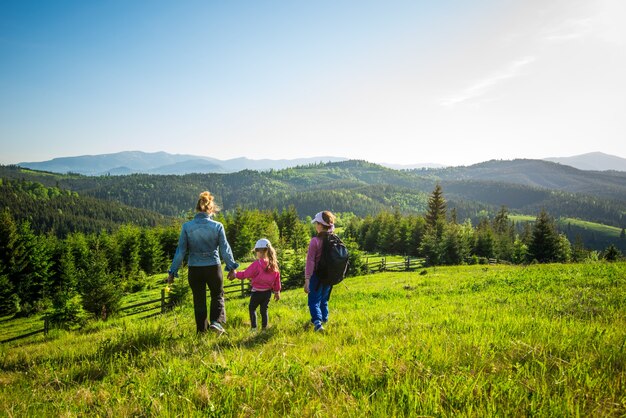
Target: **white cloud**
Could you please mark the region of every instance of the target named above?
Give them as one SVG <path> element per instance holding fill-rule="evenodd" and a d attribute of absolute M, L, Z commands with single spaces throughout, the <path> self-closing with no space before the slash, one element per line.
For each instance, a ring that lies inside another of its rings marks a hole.
<path fill-rule="evenodd" d="M 575 40 L 583 38 L 591 34 L 593 29 L 593 20 L 589 17 L 584 19 L 569 19 L 546 31 L 544 38 L 545 40 L 555 42 L 563 42 Z"/>
<path fill-rule="evenodd" d="M 523 74 L 523 68 L 534 62 L 536 58 L 532 56 L 527 56 L 515 61 L 511 63 L 503 69 L 483 79 L 476 82 L 464 90 L 460 93 L 440 100 L 439 104 L 445 107 L 453 107 L 457 105 L 468 101 L 477 99 L 504 82 L 519 76 Z"/>
<path fill-rule="evenodd" d="M 624 22 L 626 18 L 626 1 L 620 0 L 601 0 L 589 4 L 589 8 L 584 12 L 587 17 L 571 17 L 553 25 L 543 32 L 542 40 L 556 43 L 574 41 L 590 38 L 595 38 L 610 44 L 622 45 L 626 43 L 626 26 Z"/>
<path fill-rule="evenodd" d="M 604 41 L 622 46 L 626 43 L 626 25 L 624 24 L 626 17 L 626 1 L 620 0 L 603 0 L 601 10 L 596 19 L 598 28 L 597 32 L 597 36 Z"/>

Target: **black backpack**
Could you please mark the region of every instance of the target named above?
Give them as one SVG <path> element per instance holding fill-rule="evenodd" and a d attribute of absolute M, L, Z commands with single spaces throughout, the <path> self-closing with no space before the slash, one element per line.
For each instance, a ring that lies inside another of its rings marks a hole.
<path fill-rule="evenodd" d="M 320 279 L 320 283 L 331 286 L 339 283 L 344 279 L 349 263 L 349 254 L 347 248 L 338 236 L 329 232 L 323 239 L 322 252 L 318 265 L 315 272 Z"/>

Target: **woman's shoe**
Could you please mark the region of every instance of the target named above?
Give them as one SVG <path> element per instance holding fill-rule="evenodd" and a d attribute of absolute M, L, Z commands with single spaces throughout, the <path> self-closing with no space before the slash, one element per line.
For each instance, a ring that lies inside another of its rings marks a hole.
<path fill-rule="evenodd" d="M 221 324 L 219 322 L 215 321 L 214 321 L 210 324 L 209 328 L 213 331 L 219 334 L 225 333 L 225 331 Z"/>

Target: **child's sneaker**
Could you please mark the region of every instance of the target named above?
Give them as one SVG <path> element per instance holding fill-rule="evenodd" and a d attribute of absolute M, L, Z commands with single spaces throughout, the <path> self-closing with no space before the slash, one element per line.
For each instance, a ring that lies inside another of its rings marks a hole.
<path fill-rule="evenodd" d="M 215 321 L 212 321 L 209 327 L 210 329 L 218 334 L 226 333 L 224 329 L 219 322 Z"/>
<path fill-rule="evenodd" d="M 325 330 L 325 329 L 322 324 L 319 324 L 315 326 L 315 332 L 322 332 L 322 334 Z"/>

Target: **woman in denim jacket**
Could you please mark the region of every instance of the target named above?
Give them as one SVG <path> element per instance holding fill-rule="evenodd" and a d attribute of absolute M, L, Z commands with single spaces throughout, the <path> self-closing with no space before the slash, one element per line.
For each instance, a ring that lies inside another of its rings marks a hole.
<path fill-rule="evenodd" d="M 207 191 L 200 194 L 196 207 L 197 212 L 194 219 L 183 224 L 176 252 L 170 268 L 168 279 L 170 283 L 177 277 L 177 272 L 184 258 L 188 253 L 188 264 L 189 268 L 188 279 L 193 295 L 195 319 L 198 333 L 207 332 L 207 327 L 219 333 L 225 332 L 222 326 L 226 321 L 223 286 L 223 277 L 220 259 L 220 254 L 224 258 L 227 271 L 235 270 L 239 265 L 235 261 L 222 224 L 211 219 L 211 216 L 219 210 L 211 193 Z M 208 285 L 211 298 L 209 319 L 210 324 L 207 320 L 206 290 Z"/>

